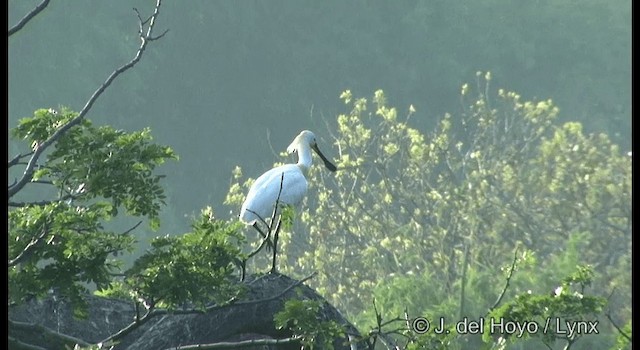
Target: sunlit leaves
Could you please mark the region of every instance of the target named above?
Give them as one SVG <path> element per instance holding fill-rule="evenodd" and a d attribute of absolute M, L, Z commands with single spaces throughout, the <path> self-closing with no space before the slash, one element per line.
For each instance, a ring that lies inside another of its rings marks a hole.
<path fill-rule="evenodd" d="M 111 274 L 120 267 L 113 254 L 132 249 L 134 238 L 128 234 L 109 232 L 102 229 L 102 222 L 110 217 L 110 205 L 106 203 L 97 203 L 84 207 L 71 206 L 63 202 L 59 202 L 41 206 L 28 206 L 9 211 L 9 259 L 16 263 L 9 267 L 10 301 L 19 302 L 34 296 L 42 296 L 50 289 L 56 289 L 71 297 L 76 301 L 80 301 L 80 292 L 85 290 L 85 283 L 95 283 L 98 288 L 105 288 L 111 282 Z"/>
<path fill-rule="evenodd" d="M 121 253 L 131 251 L 135 240 L 131 231 L 115 232 L 105 228 L 104 224 L 118 214 L 119 207 L 123 207 L 129 215 L 147 217 L 152 228 L 159 227 L 159 210 L 165 199 L 164 191 L 160 184 L 162 176 L 154 174 L 155 168 L 167 160 L 178 158 L 169 147 L 154 144 L 149 129 L 131 133 L 105 126 L 95 128 L 89 120 L 83 119 L 80 123 L 70 128 L 56 140 L 36 165 L 32 180 L 53 190 L 40 192 L 43 197 L 38 200 L 21 202 L 22 194 L 13 195 L 9 217 L 9 297 L 11 302 L 22 302 L 32 297 L 40 297 L 50 290 L 54 290 L 73 300 L 77 312 L 83 312 L 82 296 L 89 287 L 99 290 L 108 288 L 115 273 L 120 272 L 121 261 L 116 258 Z M 75 112 L 62 108 L 59 112 L 51 109 L 37 109 L 33 117 L 23 118 L 12 132 L 12 136 L 24 139 L 36 147 L 77 116 Z"/>
<path fill-rule="evenodd" d="M 134 266 L 126 272 L 125 286 L 132 291 L 139 300 L 143 300 L 148 305 L 160 305 L 173 308 L 188 302 L 203 308 L 205 303 L 213 301 L 220 303 L 225 301 L 239 291 L 233 282 L 234 263 L 241 258 L 240 245 L 244 239 L 240 231 L 240 223 L 236 221 L 230 223 L 214 218 L 211 209 L 207 207 L 192 225 L 192 231 L 179 236 L 161 236 L 152 240 L 151 249 L 135 262 Z"/>
<path fill-rule="evenodd" d="M 302 336 L 301 342 L 305 349 L 334 349 L 333 340 L 344 336 L 344 329 L 335 321 L 323 321 L 320 316 L 321 309 L 322 305 L 320 301 L 314 300 L 304 300 L 290 299 L 284 304 L 284 309 L 274 315 L 274 320 L 276 328 L 281 329 L 288 329 L 293 332 L 294 336 Z"/>
<path fill-rule="evenodd" d="M 593 247 L 616 229 L 604 226 L 609 224 L 626 230 L 615 233 L 621 245 L 630 236 L 628 230 L 630 197 L 623 196 L 630 190 L 630 160 L 617 153 L 605 137 L 584 136 L 577 123 L 554 127 L 559 111 L 551 100 L 523 101 L 517 93 L 501 90 L 494 96 L 489 88 L 490 75 L 480 73 L 476 98 L 468 84 L 463 89 L 464 111 L 459 115 L 445 114 L 433 132 L 426 134 L 394 115 L 396 109 L 388 106 L 383 91 L 376 91 L 367 108 L 367 99 L 354 97 L 349 93 L 348 114 L 338 115 L 337 142 L 345 169 L 329 179 L 319 169 L 311 168 L 311 183 L 320 183 L 318 192 L 309 192 L 309 210 L 302 217 L 310 236 L 309 240 L 323 244 L 314 250 L 323 254 L 293 253 L 298 265 L 332 272 L 330 277 L 320 276 L 314 282 L 345 309 L 364 310 L 367 304 L 357 286 L 370 285 L 391 273 L 406 273 L 407 269 L 432 271 L 448 293 L 457 293 L 456 283 L 460 280 L 463 246 L 470 245 L 472 265 L 493 271 L 508 259 L 516 245 L 523 244 L 546 258 L 538 268 L 553 269 L 548 257 L 564 250 L 570 242 L 583 242 Z M 606 249 L 602 246 L 566 260 L 596 263 L 605 258 Z M 497 291 L 468 290 L 477 301 L 474 307 L 493 302 Z M 596 218 L 586 213 L 605 207 L 597 202 L 613 204 Z M 497 284 L 503 277 L 490 273 L 486 276 Z M 554 267 L 563 272 L 572 267 L 568 263 Z M 590 232 L 589 237 L 571 232 Z M 373 116 L 366 110 L 376 110 Z M 315 239 L 322 232 L 322 239 Z"/>
<path fill-rule="evenodd" d="M 161 176 L 152 174 L 155 167 L 170 159 L 178 158 L 170 148 L 151 143 L 152 138 L 149 129 L 130 133 L 104 126 L 96 128 L 87 121 L 82 128 L 77 127 L 72 129 L 55 145 L 55 150 L 47 157 L 47 168 L 58 186 L 68 188 L 76 188 L 82 184 L 87 188 L 86 198 L 103 197 L 112 200 L 115 209 L 122 205 L 130 214 L 156 217 L 165 197 L 160 182 Z"/>
<path fill-rule="evenodd" d="M 339 98 L 343 100 L 345 104 L 349 104 L 350 103 L 352 98 L 352 94 L 350 90 L 346 90 L 340 94 Z"/>
<path fill-rule="evenodd" d="M 481 314 L 495 301 L 505 277 L 500 271 L 517 246 L 527 248 L 528 256 L 527 272 L 512 278 L 510 288 L 515 294 L 532 287 L 549 290 L 579 264 L 598 265 L 597 274 L 587 276 L 599 294 L 608 293 L 602 289 L 629 267 L 631 224 L 631 158 L 621 154 L 605 135 L 585 135 L 579 123 L 556 124 L 559 110 L 550 99 L 526 101 L 517 93 L 501 89 L 495 95 L 490 88 L 491 75 L 479 72 L 476 92 L 467 84 L 462 87 L 462 112 L 455 114 L 444 114 L 432 132 L 426 133 L 410 124 L 421 116 L 410 111 L 404 120 L 388 102 L 382 90 L 376 91 L 370 101 L 345 92 L 346 113 L 338 115 L 335 136 L 341 170 L 329 178 L 319 167 L 310 168 L 309 179 L 318 190 L 309 192 L 298 235 L 292 235 L 286 249 L 291 263 L 281 268 L 288 273 L 308 273 L 313 270 L 326 271 L 310 283 L 350 316 L 371 326 L 372 317 L 361 317 L 368 307 L 373 287 L 377 296 L 392 290 L 384 305 L 391 306 L 393 299 L 408 295 L 397 284 L 418 285 L 425 275 L 439 287 L 431 301 L 416 295 L 410 304 L 424 314 L 437 307 L 438 316 L 459 317 L 461 284 L 467 282 L 465 314 Z M 630 287 L 625 285 L 623 300 L 630 299 Z M 464 282 L 462 273 L 465 260 L 468 265 Z M 594 299 L 592 311 L 597 312 L 598 301 Z M 393 305 L 394 312 L 401 312 L 401 305 Z M 396 277 L 410 275 L 406 280 Z"/>
<path fill-rule="evenodd" d="M 521 324 L 528 322 L 536 322 L 541 330 L 547 327 L 546 332 L 539 332 L 525 333 L 525 337 L 539 337 L 547 344 L 552 346 L 557 339 L 563 339 L 565 334 L 567 340 L 573 341 L 577 337 L 570 338 L 566 331 L 567 325 L 579 321 L 597 321 L 607 302 L 604 297 L 585 295 L 585 286 L 591 284 L 593 277 L 593 270 L 587 266 L 578 266 L 574 272 L 563 280 L 562 285 L 555 288 L 552 293 L 539 294 L 528 292 L 522 293 L 494 310 L 489 314 L 489 318 L 495 320 L 501 319 L 505 322 L 517 322 Z M 485 341 L 491 341 L 491 335 L 487 332 L 482 336 Z M 509 340 L 516 341 L 515 337 L 506 336 Z M 565 329 L 557 329 L 559 324 L 563 325 Z"/>
<path fill-rule="evenodd" d="M 30 144 L 36 144 L 44 141 L 47 139 L 62 126 L 77 116 L 78 114 L 65 108 L 59 112 L 53 109 L 39 109 L 35 111 L 33 117 L 24 118 L 19 121 L 19 125 L 11 131 L 12 135 L 15 137 L 28 140 Z"/>

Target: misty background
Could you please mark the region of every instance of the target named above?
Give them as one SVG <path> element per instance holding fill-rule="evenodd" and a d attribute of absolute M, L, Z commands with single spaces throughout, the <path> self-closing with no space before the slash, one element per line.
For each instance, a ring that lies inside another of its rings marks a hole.
<path fill-rule="evenodd" d="M 189 226 L 189 217 L 210 205 L 219 217 L 237 216 L 239 209 L 223 206 L 234 166 L 239 165 L 246 176 L 256 177 L 282 158 L 278 156 L 301 129 L 310 129 L 318 135 L 320 147 L 329 158 L 338 156 L 327 129 L 335 125 L 335 116 L 347 109 L 338 97 L 347 88 L 360 96 L 371 96 L 376 89 L 383 89 L 390 103 L 405 112 L 412 104 L 417 111 L 410 124 L 423 132 L 430 131 L 444 113 L 460 111 L 459 91 L 463 83 L 475 84 L 476 71 L 491 71 L 492 87 L 516 91 L 526 99 L 552 99 L 560 109 L 560 121 L 576 120 L 584 124 L 585 132 L 606 132 L 625 152 L 631 148 L 631 1 L 507 1 L 458 2 L 440 1 L 267 1 L 215 1 L 163 2 L 156 33 L 168 29 L 166 36 L 150 45 L 140 64 L 117 79 L 86 116 L 97 125 L 109 125 L 130 131 L 150 127 L 156 142 L 172 147 L 181 159 L 161 166 L 168 197 L 162 218 L 162 233 L 183 232 Z M 8 63 L 9 84 L 8 109 L 10 129 L 21 117 L 31 116 L 36 109 L 66 106 L 77 112 L 112 71 L 132 58 L 139 44 L 135 6 L 144 16 L 154 3 L 146 1 L 91 1 L 52 2 L 43 12 L 9 40 Z M 14 24 L 40 1 L 9 1 L 9 26 Z M 10 157 L 26 146 L 12 140 L 9 144 Z"/>

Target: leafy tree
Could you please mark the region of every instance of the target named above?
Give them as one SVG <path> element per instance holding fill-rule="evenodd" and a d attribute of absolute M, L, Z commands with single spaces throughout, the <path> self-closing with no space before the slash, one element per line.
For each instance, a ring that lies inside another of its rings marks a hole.
<path fill-rule="evenodd" d="M 293 330 L 301 339 L 301 343 L 303 347 L 312 349 L 317 346 L 322 349 L 334 350 L 333 343 L 334 339 L 342 336 L 344 331 L 340 325 L 335 321 L 322 321 L 317 317 L 320 311 L 321 303 L 316 300 L 297 300 L 293 299 L 286 302 L 282 311 L 273 316 L 277 328 L 288 328 Z"/>
<path fill-rule="evenodd" d="M 57 111 L 53 109 L 37 109 L 31 117 L 22 118 L 11 132 L 12 138 L 29 144 L 31 149 L 12 158 L 7 165 L 11 171 L 21 167 L 22 175 L 8 186 L 9 198 L 9 263 L 9 306 L 16 306 L 53 294 L 55 303 L 70 299 L 75 317 L 88 318 L 88 292 L 93 289 L 95 295 L 123 298 L 135 302 L 135 312 L 132 323 L 114 332 L 101 342 L 94 344 L 50 329 L 43 325 L 11 320 L 9 340 L 12 348 L 35 349 L 42 345 L 30 342 L 43 340 L 48 348 L 74 348 L 99 349 L 115 345 L 124 337 L 158 315 L 173 314 L 201 314 L 209 311 L 269 302 L 280 297 L 306 280 L 298 281 L 274 297 L 238 302 L 246 285 L 237 283 L 235 267 L 246 262 L 247 257 L 240 248 L 245 239 L 239 230 L 243 225 L 235 219 L 231 222 L 214 218 L 212 208 L 207 208 L 193 221 L 192 231 L 179 236 L 156 237 L 151 243 L 151 248 L 125 270 L 122 255 L 132 252 L 136 239 L 132 232 L 146 219 L 155 231 L 160 227 L 160 210 L 166 199 L 161 182 L 165 175 L 157 175 L 157 167 L 178 157 L 171 148 L 154 143 L 149 129 L 129 133 L 109 126 L 94 126 L 87 116 L 95 102 L 117 77 L 139 61 L 148 44 L 162 37 L 151 35 L 162 2 L 158 0 L 151 17 L 143 19 L 137 11 L 141 43 L 134 58 L 114 71 L 94 93 L 79 113 L 65 107 Z M 295 336 L 285 339 L 265 339 L 250 344 L 280 344 L 284 343 L 329 344 L 343 331 L 334 321 L 321 322 L 315 319 L 321 303 L 306 300 L 298 304 L 292 303 L 277 317 L 283 329 L 298 305 L 305 305 L 306 312 L 293 316 Z M 112 220 L 117 217 L 136 218 L 141 220 L 123 233 L 110 228 Z M 49 4 L 45 0 L 9 31 L 9 35 L 17 32 Z M 29 339 L 30 334 L 38 334 L 40 339 Z M 230 346 L 226 344 L 208 344 L 213 347 Z M 200 349 L 202 344 L 191 345 Z"/>
<path fill-rule="evenodd" d="M 339 153 L 339 171 L 335 177 L 327 177 L 319 167 L 312 168 L 309 176 L 310 188 L 306 205 L 294 235 L 283 235 L 282 253 L 288 260 L 283 270 L 289 273 L 307 273 L 313 270 L 323 271 L 313 285 L 331 301 L 354 318 L 368 308 L 374 295 L 386 301 L 382 308 L 406 302 L 418 314 L 432 313 L 450 317 L 477 316 L 492 304 L 503 276 L 495 273 L 519 244 L 534 253 L 538 263 L 529 276 L 541 293 L 551 290 L 558 279 L 572 271 L 578 263 L 594 265 L 594 289 L 605 296 L 617 285 L 620 300 L 630 301 L 629 267 L 631 227 L 631 160 L 603 134 L 583 135 L 579 122 L 557 123 L 558 109 L 551 100 L 523 101 L 517 93 L 490 89 L 491 74 L 478 74 L 477 86 L 462 85 L 460 115 L 446 114 L 432 133 L 424 134 L 412 125 L 425 123 L 412 105 L 405 113 L 388 106 L 383 90 L 376 91 L 371 101 L 346 91 L 341 96 L 349 111 L 337 117 L 337 130 L 332 135 Z M 228 198 L 233 199 L 244 183 L 237 170 L 236 182 Z M 511 293 L 521 293 L 528 284 L 514 283 Z M 628 319 L 629 308 L 617 309 L 618 316 Z M 411 286 L 423 286 L 412 295 Z M 570 257 L 564 255 L 567 250 L 576 254 Z"/>
<path fill-rule="evenodd" d="M 488 331 L 482 337 L 488 342 L 492 337 L 501 337 L 511 342 L 518 341 L 532 337 L 541 339 L 544 344 L 550 348 L 556 341 L 561 340 L 566 342 L 564 349 L 568 349 L 579 339 L 586 335 L 598 333 L 598 318 L 607 302 L 604 297 L 593 296 L 585 294 L 586 288 L 591 284 L 593 277 L 593 270 L 587 266 L 581 266 L 572 274 L 564 278 L 561 284 L 552 293 L 540 294 L 536 295 L 529 292 L 518 295 L 512 300 L 490 312 L 488 320 L 505 325 L 509 323 L 527 326 L 515 332 L 505 331 L 509 328 L 497 328 L 504 333 L 491 335 Z M 597 346 L 602 347 L 602 341 Z"/>
<path fill-rule="evenodd" d="M 158 305 L 167 308 L 192 304 L 202 309 L 209 303 L 221 304 L 239 293 L 239 287 L 229 282 L 235 278 L 234 262 L 241 256 L 239 246 L 244 239 L 239 230 L 240 222 L 230 223 L 214 218 L 212 209 L 207 207 L 192 225 L 193 231 L 177 237 L 164 236 L 155 238 L 151 244 L 151 249 L 135 261 L 134 266 L 126 271 L 123 288 L 118 291 L 130 290 L 137 300 L 143 301 L 148 308 Z"/>
<path fill-rule="evenodd" d="M 127 133 L 108 127 L 93 127 L 88 120 L 83 120 L 81 124 L 72 128 L 59 139 L 54 148 L 34 172 L 30 184 L 49 187 L 42 191 L 50 199 L 22 202 L 10 201 L 9 224 L 9 266 L 10 298 L 11 302 L 21 302 L 30 297 L 41 297 L 53 288 L 76 300 L 86 290 L 85 283 L 93 283 L 99 289 L 106 288 L 120 264 L 113 256 L 132 250 L 134 239 L 130 230 L 120 233 L 105 228 L 105 223 L 118 214 L 118 208 L 123 207 L 129 215 L 149 217 L 157 227 L 158 213 L 164 197 L 160 181 L 162 176 L 153 174 L 154 168 L 168 159 L 174 159 L 175 155 L 170 148 L 152 144 L 149 130 Z M 15 136 L 25 139 L 36 148 L 62 125 L 77 117 L 77 113 L 65 109 L 60 114 L 50 110 L 37 110 L 32 118 L 25 118 L 13 132 Z"/>
<path fill-rule="evenodd" d="M 21 303 L 33 297 L 41 297 L 51 290 L 68 297 L 78 306 L 76 310 L 80 315 L 84 314 L 82 295 L 90 287 L 101 289 L 107 288 L 121 264 L 115 257 L 120 254 L 132 250 L 134 239 L 131 234 L 133 228 L 121 233 L 108 229 L 105 223 L 117 215 L 122 207 L 129 215 L 149 218 L 153 227 L 158 227 L 158 212 L 165 199 L 160 182 L 162 176 L 154 173 L 155 167 L 177 156 L 169 147 L 153 144 L 149 129 L 129 133 L 106 126 L 96 127 L 85 117 L 95 102 L 105 90 L 119 75 L 135 65 L 141 58 L 149 42 L 159 38 L 151 35 L 160 3 L 147 21 L 140 20 L 140 32 L 141 44 L 135 57 L 112 73 L 94 93 L 81 111 L 77 113 L 67 108 L 37 110 L 32 117 L 23 118 L 12 132 L 13 137 L 25 140 L 31 147 L 31 151 L 17 155 L 8 162 L 9 169 L 18 166 L 24 167 L 21 177 L 8 186 L 9 200 L 9 303 Z M 18 31 L 47 6 L 48 1 L 43 1 L 8 32 L 10 36 Z M 30 200 L 26 187 L 43 186 L 36 193 L 40 200 Z"/>

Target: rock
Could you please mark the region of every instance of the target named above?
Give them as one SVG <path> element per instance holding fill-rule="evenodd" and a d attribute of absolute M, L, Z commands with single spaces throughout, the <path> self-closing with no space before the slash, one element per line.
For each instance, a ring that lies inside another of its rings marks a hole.
<path fill-rule="evenodd" d="M 273 320 L 274 315 L 283 309 L 285 301 L 292 298 L 323 301 L 319 317 L 322 321 L 333 320 L 345 327 L 345 331 L 353 336 L 359 335 L 356 329 L 332 306 L 314 291 L 300 282 L 278 273 L 259 276 L 250 276 L 244 283 L 248 289 L 241 299 L 228 305 L 212 306 L 210 311 L 202 313 L 186 313 L 182 310 L 171 312 L 161 310 L 146 322 L 121 338 L 114 349 L 141 350 L 153 350 L 174 348 L 179 346 L 265 339 L 280 339 L 292 337 L 291 332 L 276 329 Z M 55 334 L 62 334 L 94 344 L 99 342 L 131 324 L 135 315 L 135 306 L 130 302 L 87 295 L 88 309 L 88 318 L 83 320 L 73 318 L 71 305 L 62 298 L 51 296 L 45 299 L 10 308 L 9 317 L 12 322 L 9 327 L 9 336 L 23 343 L 37 346 L 47 349 L 57 349 L 64 348 L 65 341 Z M 299 342 L 276 346 L 252 346 L 244 349 L 300 349 Z M 351 349 L 346 339 L 335 339 L 334 349 Z M 36 325 L 46 327 L 46 333 Z M 363 349 L 365 345 L 359 345 L 358 349 Z"/>

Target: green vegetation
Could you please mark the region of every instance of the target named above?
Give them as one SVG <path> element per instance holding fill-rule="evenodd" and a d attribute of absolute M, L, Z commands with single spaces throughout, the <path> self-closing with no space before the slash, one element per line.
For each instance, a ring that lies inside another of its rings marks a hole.
<path fill-rule="evenodd" d="M 46 160 L 37 166 L 29 185 L 45 187 L 38 201 L 19 201 L 19 192 L 9 200 L 9 303 L 17 303 L 33 297 L 42 297 L 51 289 L 57 289 L 77 302 L 81 302 L 80 294 L 86 291 L 86 283 L 94 284 L 99 289 L 107 287 L 123 262 L 115 256 L 133 250 L 134 238 L 129 231 L 117 232 L 105 228 L 105 223 L 118 214 L 118 209 L 123 207 L 128 215 L 149 218 L 153 226 L 159 226 L 158 213 L 165 196 L 159 183 L 162 177 L 153 173 L 154 167 L 176 157 L 171 148 L 151 143 L 150 130 L 129 133 L 106 126 L 96 128 L 86 119 L 72 128 L 58 139 L 53 150 L 46 155 Z M 12 130 L 12 134 L 32 145 L 33 151 L 62 127 L 79 115 L 65 108 L 59 112 L 41 109 L 36 111 L 33 117 L 22 119 L 19 126 Z"/>
<path fill-rule="evenodd" d="M 124 290 L 132 291 L 136 300 L 144 301 L 145 305 L 154 305 L 171 309 L 189 303 L 203 309 L 207 303 L 223 304 L 239 292 L 238 286 L 232 283 L 235 277 L 234 263 L 241 257 L 239 246 L 243 239 L 239 231 L 239 222 L 229 223 L 214 218 L 210 207 L 202 211 L 201 217 L 192 226 L 194 231 L 175 237 L 165 236 L 155 238 L 151 243 L 151 249 L 135 261 L 133 267 L 125 272 Z"/>
<path fill-rule="evenodd" d="M 278 247 L 278 271 L 294 276 L 318 275 L 307 282 L 354 323 L 372 346 L 446 349 L 631 348 L 631 243 L 630 62 L 630 1 L 609 2 L 556 0 L 522 4 L 494 0 L 481 2 L 410 2 L 372 5 L 368 2 L 258 3 L 211 2 L 188 7 L 167 2 L 162 11 L 171 30 L 144 63 L 110 87 L 101 79 L 141 45 L 130 3 L 53 3 L 23 29 L 10 36 L 9 145 L 8 260 L 9 306 L 54 294 L 71 299 L 77 317 L 86 317 L 85 293 L 124 298 L 145 309 L 134 317 L 141 324 L 163 311 L 202 312 L 238 300 L 244 293 L 235 281 L 255 235 L 234 218 L 252 180 L 242 174 L 259 174 L 272 164 L 264 139 L 268 129 L 274 155 L 299 129 L 312 129 L 331 146 L 322 148 L 335 159 L 340 171 L 330 176 L 318 165 L 309 172 L 309 192 L 302 212 L 287 211 Z M 307 347 L 331 348 L 343 330 L 337 323 L 320 321 L 321 302 L 295 299 L 286 303 L 273 322 Z M 542 329 L 550 319 L 554 332 L 458 335 L 455 323 L 464 319 L 488 323 L 496 319 Z M 420 316 L 435 322 L 443 317 L 448 334 L 420 333 L 410 327 Z M 268 253 L 252 258 L 248 273 L 266 271 L 271 261 Z M 11 23 L 26 13 L 33 4 L 12 1 L 9 6 Z M 558 326 L 582 325 L 582 333 L 559 332 Z M 67 346 L 76 340 L 46 333 Z M 232 210 L 227 217 L 215 218 L 225 205 Z M 44 107 L 87 104 L 81 109 Z M 88 90 L 100 87 L 87 103 Z"/>
<path fill-rule="evenodd" d="M 341 96 L 349 111 L 337 117 L 337 131 L 330 130 L 340 151 L 337 175 L 328 177 L 319 166 L 311 169 L 308 200 L 293 233 L 281 235 L 283 254 L 289 260 L 280 268 L 290 274 L 307 274 L 315 270 L 324 272 L 309 283 L 364 329 L 376 326 L 370 308 L 374 296 L 384 314 L 394 318 L 407 309 L 411 316 L 445 317 L 450 320 L 483 315 L 495 301 L 506 277 L 499 273 L 517 247 L 525 247 L 522 257 L 528 268 L 515 274 L 507 293 L 509 299 L 533 289 L 533 295 L 544 295 L 553 291 L 564 277 L 574 273 L 576 266 L 586 264 L 597 267 L 588 279 L 592 284 L 595 301 L 581 311 L 596 314 L 603 308 L 602 296 L 608 296 L 615 289 L 615 300 L 627 306 L 631 296 L 629 271 L 631 226 L 631 158 L 623 153 L 603 134 L 583 135 L 579 122 L 557 123 L 558 109 L 551 100 L 524 102 L 517 93 L 500 90 L 493 92 L 489 83 L 492 76 L 479 74 L 475 89 L 463 85 L 461 96 L 465 108 L 459 116 L 444 115 L 434 133 L 424 134 L 410 125 L 419 119 L 419 112 L 410 105 L 403 114 L 388 105 L 383 91 L 377 90 L 371 101 L 346 91 Z M 609 344 L 614 334 L 611 325 L 603 321 L 600 325 L 600 347 Z M 231 200 L 251 183 L 250 179 L 241 185 L 241 171 L 236 170 L 237 184 L 232 185 Z M 618 319 L 629 320 L 630 308 L 623 306 L 614 311 Z M 553 299 L 565 308 L 571 306 L 568 300 Z"/>
<path fill-rule="evenodd" d="M 274 316 L 276 327 L 280 329 L 287 328 L 293 331 L 294 335 L 302 338 L 301 342 L 304 347 L 312 349 L 317 345 L 321 349 L 333 350 L 333 340 L 338 337 L 342 336 L 344 332 L 339 324 L 335 321 L 321 321 L 318 317 L 322 305 L 318 300 L 301 300 L 291 299 L 285 303 L 283 310 Z"/>

